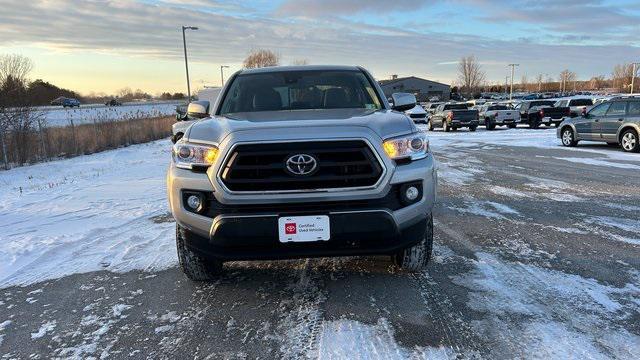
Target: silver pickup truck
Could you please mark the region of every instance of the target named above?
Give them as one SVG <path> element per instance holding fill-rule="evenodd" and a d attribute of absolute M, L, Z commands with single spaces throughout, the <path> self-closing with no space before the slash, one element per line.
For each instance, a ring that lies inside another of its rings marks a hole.
<path fill-rule="evenodd" d="M 520 115 L 518 111 L 505 105 L 482 105 L 479 109 L 480 124 L 485 126 L 487 130 L 494 130 L 496 126 L 506 126 L 510 128 L 515 128 L 520 117 Z"/>
<path fill-rule="evenodd" d="M 180 268 L 191 280 L 209 280 L 221 273 L 224 261 L 389 254 L 397 265 L 411 271 L 418 271 L 426 265 L 431 255 L 433 236 L 432 210 L 435 202 L 437 180 L 435 159 L 430 151 L 428 139 L 403 112 L 416 106 L 415 95 L 399 93 L 392 94 L 392 109 L 378 84 L 369 73 L 360 67 L 342 66 L 294 66 L 243 70 L 231 77 L 213 106 L 211 117 L 194 122 L 173 148 L 167 179 L 168 195 L 171 211 L 177 223 L 176 242 Z"/>

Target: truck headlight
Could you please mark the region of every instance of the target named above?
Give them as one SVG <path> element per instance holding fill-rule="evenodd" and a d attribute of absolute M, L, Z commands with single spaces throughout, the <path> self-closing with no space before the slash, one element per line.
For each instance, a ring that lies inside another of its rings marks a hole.
<path fill-rule="evenodd" d="M 425 133 L 420 132 L 401 137 L 389 139 L 383 142 L 383 148 L 386 154 L 393 160 L 408 158 L 412 160 L 418 160 L 426 157 L 429 152 L 429 142 Z"/>
<path fill-rule="evenodd" d="M 218 148 L 212 145 L 195 144 L 179 141 L 172 147 L 172 157 L 174 162 L 178 168 L 190 169 L 199 168 L 197 167 L 204 168 L 208 167 L 214 163 L 217 157 L 219 152 Z"/>

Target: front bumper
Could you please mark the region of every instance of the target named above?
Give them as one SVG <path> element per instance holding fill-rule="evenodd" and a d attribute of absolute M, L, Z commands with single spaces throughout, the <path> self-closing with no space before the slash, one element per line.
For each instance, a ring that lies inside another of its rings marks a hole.
<path fill-rule="evenodd" d="M 316 194 L 281 194 L 274 200 L 272 194 L 251 195 L 249 199 L 236 200 L 237 194 L 229 194 L 215 190 L 208 175 L 177 168 L 172 164 L 168 170 L 167 184 L 171 210 L 178 224 L 195 234 L 193 243 L 185 244 L 204 256 L 225 260 L 275 259 L 326 256 L 386 254 L 411 246 L 422 239 L 427 217 L 431 214 L 436 198 L 437 177 L 435 160 L 430 156 L 389 170 L 392 174 L 389 183 L 365 195 L 357 191 L 327 192 L 321 198 Z M 308 243 L 279 243 L 277 225 L 279 216 L 299 216 L 303 215 L 327 215 L 330 219 L 331 239 L 327 241 Z M 195 191 L 209 194 L 206 201 L 211 207 L 206 213 L 200 214 L 188 211 L 185 206 L 184 192 Z M 420 200 L 410 205 L 401 204 L 398 197 L 400 185 L 408 183 L 419 183 L 422 188 Z"/>
<path fill-rule="evenodd" d="M 186 245 L 196 252 L 207 257 L 225 261 L 244 260 L 267 260 L 312 257 L 390 254 L 416 244 L 422 239 L 426 226 L 426 214 L 407 227 L 400 229 L 395 222 L 392 214 L 384 210 L 335 212 L 328 213 L 331 225 L 330 240 L 324 241 L 297 243 L 281 243 L 278 238 L 278 215 L 268 214 L 248 216 L 230 215 L 219 216 L 214 221 L 210 237 L 193 237 Z"/>

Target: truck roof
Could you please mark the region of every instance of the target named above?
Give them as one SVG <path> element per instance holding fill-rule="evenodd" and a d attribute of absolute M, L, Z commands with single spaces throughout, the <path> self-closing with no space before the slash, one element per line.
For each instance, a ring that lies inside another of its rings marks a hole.
<path fill-rule="evenodd" d="M 298 71 L 329 71 L 333 70 L 338 71 L 362 71 L 359 67 L 355 66 L 337 65 L 303 65 L 299 66 L 279 66 L 265 67 L 252 69 L 248 69 L 240 70 L 237 74 L 245 74 L 268 73 L 275 72 Z"/>

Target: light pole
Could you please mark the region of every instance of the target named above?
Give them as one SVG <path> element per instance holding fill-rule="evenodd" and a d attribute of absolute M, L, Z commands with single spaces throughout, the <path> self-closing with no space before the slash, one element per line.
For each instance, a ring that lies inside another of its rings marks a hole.
<path fill-rule="evenodd" d="M 512 100 L 513 87 L 514 77 L 514 71 L 516 66 L 519 66 L 519 64 L 508 64 L 510 65 L 507 65 L 511 67 L 511 82 L 510 91 L 509 100 Z"/>
<path fill-rule="evenodd" d="M 188 98 L 188 102 L 192 101 L 191 100 L 190 85 L 189 76 L 188 65 L 187 54 L 186 43 L 185 30 L 198 30 L 198 27 L 188 26 L 182 26 L 183 47 L 184 49 L 185 66 L 186 74 L 187 86 Z"/>
<path fill-rule="evenodd" d="M 225 68 L 229 68 L 229 66 L 223 65 L 220 66 L 221 78 L 221 86 L 224 86 L 224 78 L 223 69 Z"/>
<path fill-rule="evenodd" d="M 640 65 L 640 63 L 636 62 L 635 62 L 633 63 L 632 64 L 633 68 L 632 73 L 631 87 L 630 94 L 633 94 L 634 92 L 634 82 L 636 75 L 636 66 L 639 65 Z"/>

